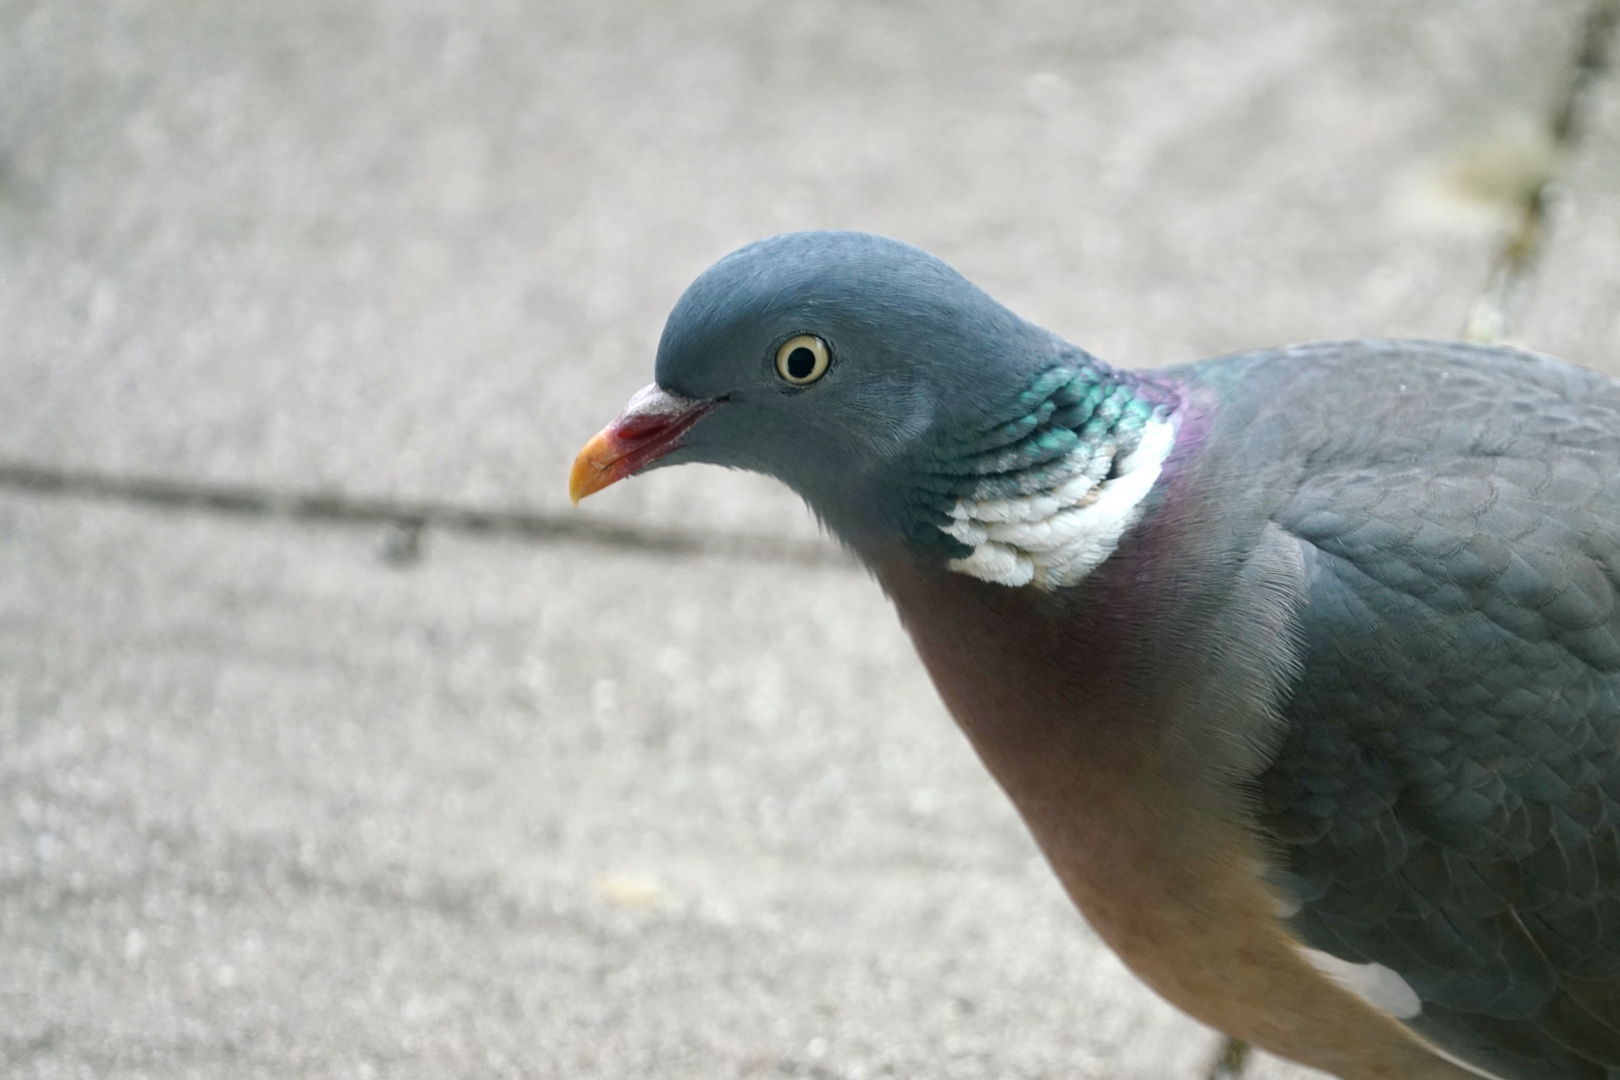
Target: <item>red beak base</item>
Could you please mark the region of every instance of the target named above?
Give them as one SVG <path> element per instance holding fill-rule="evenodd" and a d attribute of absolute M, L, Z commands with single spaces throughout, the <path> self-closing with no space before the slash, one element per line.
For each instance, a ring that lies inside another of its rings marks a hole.
<path fill-rule="evenodd" d="M 573 504 L 631 474 L 674 449 L 685 432 L 719 403 L 719 399 L 693 400 L 671 394 L 654 383 L 635 393 L 621 414 L 587 443 L 578 454 L 570 471 L 569 494 Z"/>

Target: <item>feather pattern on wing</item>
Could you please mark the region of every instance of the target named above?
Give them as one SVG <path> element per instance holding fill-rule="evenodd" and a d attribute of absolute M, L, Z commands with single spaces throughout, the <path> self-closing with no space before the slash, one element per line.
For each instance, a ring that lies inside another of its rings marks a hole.
<path fill-rule="evenodd" d="M 1308 597 L 1302 616 L 1302 671 L 1284 711 L 1288 732 L 1280 755 L 1258 781 L 1262 825 L 1283 853 L 1281 883 L 1302 905 L 1292 922 L 1307 945 L 1352 963 L 1378 963 L 1401 975 L 1421 1000 L 1421 1013 L 1405 1021 L 1444 1049 L 1487 1070 L 1517 1077 L 1606 1077 L 1620 1070 L 1620 574 L 1620 410 L 1612 383 L 1540 358 L 1490 355 L 1457 347 L 1428 366 L 1405 365 L 1406 394 L 1379 397 L 1386 414 L 1323 427 L 1322 448 L 1274 519 L 1302 544 Z M 1321 384 L 1352 381 L 1342 365 L 1328 364 Z M 1392 378 L 1392 367 L 1364 361 L 1363 378 Z M 1372 440 L 1364 432 L 1408 431 L 1405 438 Z"/>

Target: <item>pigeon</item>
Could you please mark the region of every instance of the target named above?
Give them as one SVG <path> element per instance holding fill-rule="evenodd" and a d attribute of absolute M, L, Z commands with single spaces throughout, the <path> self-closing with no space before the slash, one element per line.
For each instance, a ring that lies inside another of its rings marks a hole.
<path fill-rule="evenodd" d="M 1119 369 L 1014 314 L 935 257 L 896 240 L 823 230 L 776 236 L 732 252 L 697 278 L 672 309 L 657 349 L 655 379 L 578 454 L 569 481 L 574 500 L 650 468 L 698 461 L 765 473 L 790 486 L 887 593 L 944 703 L 1021 816 L 1078 910 L 1135 973 L 1171 1003 L 1229 1036 L 1349 1080 L 1492 1077 L 1508 1080 L 1606 1080 L 1620 1069 L 1620 381 L 1553 358 L 1494 345 L 1374 338 L 1266 349 L 1149 370 Z"/>

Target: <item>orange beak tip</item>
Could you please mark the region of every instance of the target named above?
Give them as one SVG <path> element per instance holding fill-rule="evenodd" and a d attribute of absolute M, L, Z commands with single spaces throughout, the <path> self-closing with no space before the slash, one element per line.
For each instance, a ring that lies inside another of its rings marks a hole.
<path fill-rule="evenodd" d="M 609 434 L 611 427 L 600 432 L 584 446 L 574 460 L 569 477 L 569 494 L 572 505 L 577 506 L 582 499 L 610 485 L 623 475 L 622 469 L 614 469 L 616 465 L 622 466 L 624 462 L 623 456 L 612 443 Z"/>

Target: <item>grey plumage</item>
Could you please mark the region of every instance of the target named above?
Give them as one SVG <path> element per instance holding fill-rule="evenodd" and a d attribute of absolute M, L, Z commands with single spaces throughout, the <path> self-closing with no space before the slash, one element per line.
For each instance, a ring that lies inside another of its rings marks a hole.
<path fill-rule="evenodd" d="M 1307 602 L 1301 616 L 1303 668 L 1285 707 L 1286 743 L 1259 781 L 1261 826 L 1286 851 L 1286 886 L 1304 905 L 1295 923 L 1307 943 L 1351 961 L 1377 961 L 1400 972 L 1425 1002 L 1414 1028 L 1465 1057 L 1509 1077 L 1602 1077 L 1620 1061 L 1620 644 L 1615 595 L 1620 553 L 1620 393 L 1612 381 L 1550 360 L 1497 349 L 1387 344 L 1304 350 L 1265 363 L 1288 368 L 1268 414 L 1294 415 L 1292 447 L 1306 450 L 1273 518 L 1299 540 L 1306 559 Z M 1360 401 L 1365 411 L 1340 421 L 1315 402 Z"/>

